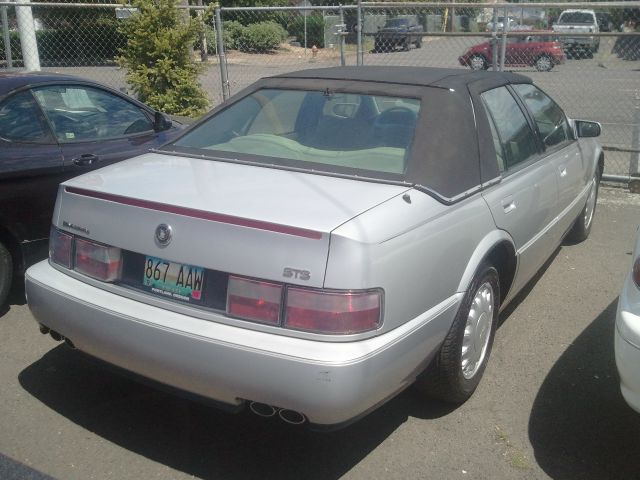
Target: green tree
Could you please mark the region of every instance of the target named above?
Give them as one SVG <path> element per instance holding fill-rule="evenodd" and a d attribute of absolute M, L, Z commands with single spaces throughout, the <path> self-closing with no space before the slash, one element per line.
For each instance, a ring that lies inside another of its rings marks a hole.
<path fill-rule="evenodd" d="M 192 18 L 187 16 L 177 8 L 178 0 L 134 0 L 131 5 L 138 10 L 120 26 L 119 30 L 127 39 L 126 46 L 120 50 L 120 55 L 117 59 L 119 65 L 127 69 L 126 78 L 139 99 L 156 109 L 166 113 L 184 116 L 197 116 L 203 113 L 209 105 L 205 94 L 197 79 L 200 69 L 193 59 L 192 50 L 196 38 L 203 27 L 201 18 Z"/>

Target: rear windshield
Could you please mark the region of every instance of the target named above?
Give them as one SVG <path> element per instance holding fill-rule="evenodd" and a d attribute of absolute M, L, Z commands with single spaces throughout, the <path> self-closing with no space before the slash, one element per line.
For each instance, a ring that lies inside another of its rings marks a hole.
<path fill-rule="evenodd" d="M 260 89 L 204 121 L 175 142 L 173 146 L 208 155 L 215 154 L 229 158 L 245 158 L 265 164 L 279 164 L 306 169 L 319 169 L 341 173 L 352 170 L 401 175 L 405 172 L 420 109 L 419 99 L 323 91 Z"/>
<path fill-rule="evenodd" d="M 586 12 L 564 12 L 560 17 L 558 23 L 561 24 L 594 24 L 594 18 L 593 14 Z"/>

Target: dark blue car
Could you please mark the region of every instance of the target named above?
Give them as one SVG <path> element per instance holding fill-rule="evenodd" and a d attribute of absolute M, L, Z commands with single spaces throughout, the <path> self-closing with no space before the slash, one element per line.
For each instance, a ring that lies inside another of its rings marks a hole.
<path fill-rule="evenodd" d="M 0 73 L 0 307 L 4 303 L 14 277 L 21 274 L 31 263 L 46 257 L 48 236 L 58 186 L 60 182 L 91 170 L 138 155 L 171 140 L 181 130 L 168 117 L 129 97 L 102 85 L 71 76 L 43 73 Z"/>

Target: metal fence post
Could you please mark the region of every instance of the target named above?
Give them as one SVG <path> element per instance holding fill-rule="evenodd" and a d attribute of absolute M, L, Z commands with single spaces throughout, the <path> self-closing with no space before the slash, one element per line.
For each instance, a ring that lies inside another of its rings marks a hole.
<path fill-rule="evenodd" d="M 11 41 L 9 29 L 7 12 L 8 8 L 7 6 L 0 7 L 2 24 L 4 41 L 5 56 L 7 62 L 7 66 L 9 69 L 13 67 L 12 62 L 11 46 L 10 39 Z"/>
<path fill-rule="evenodd" d="M 498 71 L 498 47 L 497 32 L 498 12 L 497 8 L 493 8 L 493 21 L 491 42 L 492 56 L 492 71 Z"/>
<path fill-rule="evenodd" d="M 339 5 L 340 28 L 339 37 L 341 67 L 346 65 L 345 56 L 345 28 L 346 28 L 344 16 L 344 12 L 342 4 Z"/>
<path fill-rule="evenodd" d="M 221 18 L 221 11 L 220 7 L 216 7 L 215 11 L 216 43 L 216 49 L 218 56 L 220 66 L 221 84 L 223 97 L 223 101 L 230 97 L 230 87 L 227 69 L 226 58 L 224 50 L 223 33 L 223 28 Z"/>
<path fill-rule="evenodd" d="M 356 25 L 357 33 L 357 65 L 362 67 L 363 63 L 363 52 L 362 37 L 363 17 L 363 13 L 362 9 L 361 0 L 358 0 L 357 7 L 357 27 Z"/>
<path fill-rule="evenodd" d="M 508 21 L 508 10 L 506 6 L 504 10 L 503 24 L 501 44 L 500 61 L 500 66 L 499 70 L 504 71 L 505 60 L 506 50 L 507 39 Z"/>
<path fill-rule="evenodd" d="M 640 90 L 636 90 L 635 95 L 635 101 L 633 122 L 630 155 L 630 159 L 629 174 L 631 178 L 631 181 L 638 181 L 638 177 L 640 177 Z"/>

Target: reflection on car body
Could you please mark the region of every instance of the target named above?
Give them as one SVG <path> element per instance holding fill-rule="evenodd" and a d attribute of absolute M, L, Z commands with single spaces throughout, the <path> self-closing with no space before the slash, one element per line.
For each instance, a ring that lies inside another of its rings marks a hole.
<path fill-rule="evenodd" d="M 40 324 L 87 353 L 161 383 L 240 409 L 247 405 L 262 416 L 278 413 L 286 421 L 334 428 L 361 417 L 414 382 L 432 396 L 459 404 L 472 395 L 488 362 L 499 313 L 550 256 L 566 235 L 581 241 L 589 235 L 604 158 L 597 141 L 598 123 L 569 120 L 555 102 L 522 75 L 427 68 L 346 67 L 295 72 L 261 80 L 221 105 L 162 149 L 66 182 L 60 187 L 52 229 L 49 260 L 29 268 L 26 279 L 29 307 Z M 87 235 L 65 228 L 65 219 L 89 230 Z"/>

